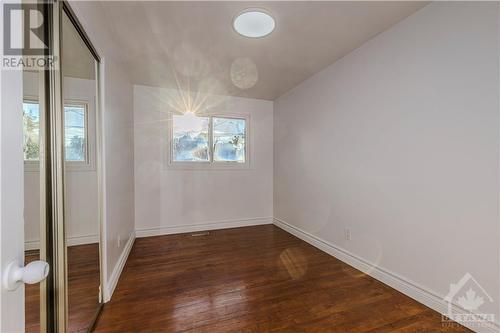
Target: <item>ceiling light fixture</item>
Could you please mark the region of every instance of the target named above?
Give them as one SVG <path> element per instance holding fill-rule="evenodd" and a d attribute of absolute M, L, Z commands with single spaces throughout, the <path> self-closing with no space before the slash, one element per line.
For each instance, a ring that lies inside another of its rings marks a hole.
<path fill-rule="evenodd" d="M 243 36 L 252 38 L 256 38 L 263 37 L 268 35 L 274 30 L 275 26 L 275 21 L 273 17 L 264 11 L 260 9 L 247 9 L 236 16 L 233 21 L 233 27 L 236 32 Z"/>

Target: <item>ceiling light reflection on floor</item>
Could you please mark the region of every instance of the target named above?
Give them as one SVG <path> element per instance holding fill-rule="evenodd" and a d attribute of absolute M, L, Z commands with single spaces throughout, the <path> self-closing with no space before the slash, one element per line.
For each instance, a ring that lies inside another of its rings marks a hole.
<path fill-rule="evenodd" d="M 300 278 L 306 274 L 308 267 L 308 262 L 307 258 L 304 254 L 300 248 L 287 248 L 281 253 L 279 257 L 281 262 L 285 268 L 288 274 L 291 278 L 295 280 Z"/>

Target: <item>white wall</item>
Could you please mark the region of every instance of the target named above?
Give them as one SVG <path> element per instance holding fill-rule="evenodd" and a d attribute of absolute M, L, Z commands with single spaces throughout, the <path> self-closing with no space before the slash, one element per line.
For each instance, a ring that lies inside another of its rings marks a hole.
<path fill-rule="evenodd" d="M 66 169 L 65 180 L 66 194 L 65 198 L 66 228 L 68 246 L 99 242 L 98 197 L 97 173 L 95 166 L 95 101 L 96 81 L 65 77 L 64 82 L 64 100 L 74 100 L 86 102 L 88 106 L 89 120 L 88 129 L 90 144 L 89 153 L 92 167 L 84 170 L 75 170 L 70 167 Z M 40 221 L 40 177 L 38 165 L 27 165 L 24 171 L 24 207 L 25 229 L 25 241 L 26 249 L 39 249 Z M 38 99 L 38 73 L 26 72 L 23 75 L 23 87 L 24 97 Z"/>
<path fill-rule="evenodd" d="M 104 234 L 106 239 L 103 250 L 105 259 L 104 272 L 106 278 L 105 299 L 109 299 L 116 283 L 127 253 L 127 241 L 134 232 L 134 179 L 133 116 L 133 89 L 125 67 L 120 60 L 121 56 L 112 33 L 100 4 L 92 1 L 71 1 L 70 4 L 102 59 L 101 73 L 103 117 L 103 128 L 104 136 L 103 141 L 105 201 L 104 214 Z M 122 240 L 119 245 L 118 238 Z"/>
<path fill-rule="evenodd" d="M 431 4 L 378 36 L 281 97 L 275 102 L 274 117 L 274 213 L 276 218 L 311 234 L 441 297 L 448 293 L 449 284 L 457 281 L 469 271 L 496 301 L 482 306 L 480 312 L 498 314 L 499 288 L 499 104 L 498 3 L 438 2 Z M 351 228 L 352 241 L 345 240 L 344 228 Z"/>
<path fill-rule="evenodd" d="M 198 230 L 264 223 L 271 223 L 273 211 L 272 200 L 273 186 L 272 182 L 273 158 L 273 102 L 261 100 L 210 95 L 208 104 L 217 101 L 211 109 L 205 111 L 219 114 L 230 113 L 250 116 L 250 165 L 249 169 L 225 170 L 175 170 L 167 168 L 166 157 L 168 141 L 167 126 L 168 113 L 172 111 L 169 105 L 176 104 L 180 91 L 142 86 L 134 86 L 135 194 L 135 217 L 137 234 L 142 236 L 183 232 Z"/>

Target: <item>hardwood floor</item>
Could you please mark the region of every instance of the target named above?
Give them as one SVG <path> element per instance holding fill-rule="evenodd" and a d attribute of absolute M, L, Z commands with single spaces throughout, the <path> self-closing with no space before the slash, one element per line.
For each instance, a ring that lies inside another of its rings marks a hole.
<path fill-rule="evenodd" d="M 443 328 L 439 314 L 272 225 L 211 231 L 208 236 L 194 237 L 188 234 L 140 238 L 136 240 L 111 302 L 105 305 L 96 325 L 95 332 L 267 332 L 271 331 L 294 332 L 470 332 L 462 327 Z"/>
<path fill-rule="evenodd" d="M 69 332 L 74 333 L 87 332 L 93 323 L 98 311 L 101 306 L 98 299 L 99 283 L 99 251 L 98 244 L 88 244 L 68 247 L 68 300 Z M 40 332 L 39 301 L 39 284 L 33 285 L 26 285 L 25 294 L 25 316 L 26 327 L 25 332 L 30 333 L 36 333 Z M 26 264 L 34 260 L 38 260 L 39 256 L 38 251 L 27 251 L 25 254 L 25 260 Z"/>

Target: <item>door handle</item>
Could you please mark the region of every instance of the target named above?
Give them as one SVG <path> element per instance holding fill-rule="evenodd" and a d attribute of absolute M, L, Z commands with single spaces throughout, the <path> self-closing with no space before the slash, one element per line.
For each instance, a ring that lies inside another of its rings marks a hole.
<path fill-rule="evenodd" d="M 49 266 L 47 262 L 38 260 L 31 262 L 23 268 L 19 263 L 18 260 L 14 260 L 7 265 L 2 278 L 2 282 L 3 286 L 6 290 L 13 291 L 17 289 L 22 283 L 31 284 L 38 283 L 42 281 L 48 276 L 49 270 Z"/>

